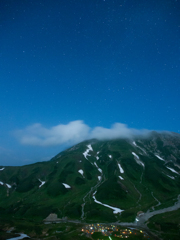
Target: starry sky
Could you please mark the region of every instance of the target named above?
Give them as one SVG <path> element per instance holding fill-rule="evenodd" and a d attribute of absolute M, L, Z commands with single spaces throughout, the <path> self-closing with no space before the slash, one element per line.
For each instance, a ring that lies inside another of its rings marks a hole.
<path fill-rule="evenodd" d="M 84 139 L 100 135 L 127 134 L 138 129 L 160 130 L 166 130 L 180 133 L 180 94 L 180 4 L 179 0 L 75 0 L 0 0 L 0 7 L 0 100 L 0 165 L 21 165 L 28 164 L 38 161 L 46 161 L 67 147 Z"/>

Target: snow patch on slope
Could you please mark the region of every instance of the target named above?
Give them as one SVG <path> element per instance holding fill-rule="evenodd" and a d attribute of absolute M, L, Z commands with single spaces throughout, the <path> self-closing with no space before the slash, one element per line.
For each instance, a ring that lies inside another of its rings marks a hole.
<path fill-rule="evenodd" d="M 169 170 L 179 175 L 179 173 L 173 169 L 169 167 L 167 167 Z"/>
<path fill-rule="evenodd" d="M 156 154 L 154 155 L 159 159 L 163 161 L 165 161 L 165 160 Z"/>
<path fill-rule="evenodd" d="M 96 190 L 93 194 L 93 198 L 95 202 L 99 204 L 109 208 L 112 209 L 113 209 L 113 213 L 115 214 L 120 213 L 123 211 L 125 211 L 118 208 L 113 207 L 106 204 L 101 203 L 101 202 L 96 200 L 95 195 L 97 191 Z"/>
<path fill-rule="evenodd" d="M 61 184 L 63 184 L 65 188 L 71 188 L 68 184 L 64 183 Z"/>
<path fill-rule="evenodd" d="M 139 157 L 136 153 L 132 152 L 133 155 L 138 159 L 139 159 Z"/>
<path fill-rule="evenodd" d="M 20 240 L 26 238 L 31 238 L 27 235 L 22 233 L 18 233 L 21 235 L 18 237 L 7 239 L 10 240 Z"/>
<path fill-rule="evenodd" d="M 45 183 L 45 181 L 40 181 L 42 180 L 38 179 L 41 183 L 41 185 L 39 185 L 39 188 L 43 186 Z"/>
<path fill-rule="evenodd" d="M 118 177 L 122 180 L 124 180 L 124 178 L 120 176 Z"/>
<path fill-rule="evenodd" d="M 166 176 L 167 176 L 172 179 L 176 179 L 172 176 L 170 176 L 166 174 Z"/>
<path fill-rule="evenodd" d="M 5 185 L 9 188 L 12 188 L 12 186 L 6 183 L 4 183 L 0 181 L 0 185 Z"/>
<path fill-rule="evenodd" d="M 93 151 L 92 146 L 90 144 L 86 146 L 89 148 L 83 153 L 84 156 L 87 160 L 87 156 L 92 156 L 90 155 L 89 155 L 89 151 Z"/>
<path fill-rule="evenodd" d="M 120 172 L 120 173 L 124 173 L 124 171 L 119 163 L 118 164 Z"/>
<path fill-rule="evenodd" d="M 133 156 L 134 154 L 135 160 L 137 163 L 138 164 L 143 166 L 144 168 L 144 163 L 142 161 L 141 162 L 139 157 L 136 153 L 132 152 Z"/>
<path fill-rule="evenodd" d="M 77 171 L 80 173 L 84 178 L 84 171 L 81 169 Z"/>
<path fill-rule="evenodd" d="M 92 151 L 93 151 L 93 149 L 90 143 L 88 146 L 87 144 L 88 149 Z"/>
<path fill-rule="evenodd" d="M 146 154 L 147 154 L 145 150 L 137 145 L 135 141 L 133 141 L 133 145 L 137 147 L 141 150 Z"/>
<path fill-rule="evenodd" d="M 1 168 L 0 171 L 2 171 L 6 168 Z"/>
<path fill-rule="evenodd" d="M 96 163 L 95 161 L 94 163 L 96 167 L 97 167 L 98 171 L 102 173 L 102 169 L 100 169 Z"/>

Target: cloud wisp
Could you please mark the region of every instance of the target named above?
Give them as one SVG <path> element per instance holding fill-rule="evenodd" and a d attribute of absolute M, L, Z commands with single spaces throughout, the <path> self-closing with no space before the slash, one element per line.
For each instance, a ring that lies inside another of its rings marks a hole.
<path fill-rule="evenodd" d="M 78 143 L 84 140 L 95 138 L 101 140 L 105 139 L 130 138 L 137 135 L 143 135 L 148 133 L 148 130 L 140 130 L 129 128 L 125 124 L 117 123 L 113 124 L 111 128 L 97 127 L 91 128 L 81 120 L 80 120 L 70 122 L 66 125 L 62 124 L 48 128 L 43 127 L 41 124 L 37 123 L 20 130 L 16 130 L 14 133 L 15 137 L 19 140 L 21 144 L 27 145 L 42 146 L 52 146 L 66 144 L 70 145 Z"/>

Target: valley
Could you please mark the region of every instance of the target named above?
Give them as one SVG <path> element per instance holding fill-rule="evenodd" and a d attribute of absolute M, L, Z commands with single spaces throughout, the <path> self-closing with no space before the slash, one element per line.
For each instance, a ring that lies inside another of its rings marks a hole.
<path fill-rule="evenodd" d="M 141 229 L 137 227 L 138 228 L 130 227 L 122 227 L 115 224 L 105 224 L 101 223 L 89 224 L 66 223 L 62 223 L 60 224 L 51 224 L 44 226 L 40 226 L 42 225 L 38 224 L 38 228 L 43 227 L 43 234 L 36 234 L 36 236 L 34 232 L 29 232 L 29 236 L 23 233 L 16 234 L 18 233 L 13 233 L 9 231 L 9 233 L 6 232 L 4 236 L 0 235 L 1 239 L 7 239 L 12 240 L 17 239 L 15 240 L 22 239 L 32 239 L 36 240 L 45 239 L 97 239 L 112 239 L 127 238 L 131 240 L 132 239 L 148 239 L 153 240 L 159 238 L 154 237 L 151 233 Z M 12 238 L 9 237 L 11 236 Z"/>

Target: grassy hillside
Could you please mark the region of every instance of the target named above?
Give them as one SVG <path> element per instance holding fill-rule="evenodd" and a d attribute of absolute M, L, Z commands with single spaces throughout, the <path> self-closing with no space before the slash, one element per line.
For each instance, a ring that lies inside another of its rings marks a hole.
<path fill-rule="evenodd" d="M 36 220 L 41 221 L 51 213 L 56 213 L 59 218 L 65 217 L 82 221 L 111 222 L 119 220 L 133 222 L 138 212 L 162 208 L 173 205 L 176 200 L 179 193 L 180 185 L 180 138 L 178 134 L 159 134 L 154 132 L 146 138 L 139 137 L 135 139 L 120 139 L 108 141 L 104 141 L 92 140 L 83 142 L 57 155 L 50 161 L 37 163 L 20 167 L 10 167 L 2 166 L 0 173 L 0 213 L 1 217 L 6 216 L 22 219 Z M 115 214 L 112 208 L 117 208 L 124 211 L 120 214 Z"/>

